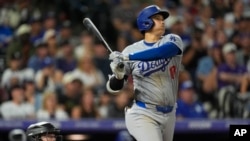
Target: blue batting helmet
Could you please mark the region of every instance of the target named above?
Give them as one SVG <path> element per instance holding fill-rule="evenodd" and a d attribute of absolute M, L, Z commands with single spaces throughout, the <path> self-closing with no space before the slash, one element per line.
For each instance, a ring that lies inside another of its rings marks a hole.
<path fill-rule="evenodd" d="M 154 23 L 152 19 L 151 18 L 152 16 L 157 14 L 161 14 L 164 18 L 165 20 L 169 15 L 170 14 L 166 11 L 161 10 L 158 6 L 154 5 L 150 5 L 150 6 L 144 8 L 139 14 L 137 18 L 137 25 L 139 30 L 142 31 L 146 31 L 152 28 Z"/>

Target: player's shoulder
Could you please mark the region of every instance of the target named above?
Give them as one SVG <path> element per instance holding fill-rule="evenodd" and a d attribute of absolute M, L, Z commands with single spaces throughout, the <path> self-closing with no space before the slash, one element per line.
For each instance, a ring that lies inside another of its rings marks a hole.
<path fill-rule="evenodd" d="M 180 36 L 176 34 L 170 33 L 171 34 L 166 34 L 164 37 L 164 39 L 172 41 L 182 41 L 181 37 Z"/>
<path fill-rule="evenodd" d="M 138 41 L 130 45 L 127 46 L 127 48 L 126 46 L 122 52 L 125 53 L 131 53 L 137 51 L 135 50 L 139 50 L 138 49 L 141 45 L 143 41 L 144 40 L 139 40 L 141 41 Z"/>
<path fill-rule="evenodd" d="M 173 43 L 179 48 L 183 51 L 183 42 L 180 36 L 176 34 L 171 34 L 173 33 L 169 34 L 168 34 L 164 36 L 162 40 L 164 41 L 162 42 L 172 42 Z"/>

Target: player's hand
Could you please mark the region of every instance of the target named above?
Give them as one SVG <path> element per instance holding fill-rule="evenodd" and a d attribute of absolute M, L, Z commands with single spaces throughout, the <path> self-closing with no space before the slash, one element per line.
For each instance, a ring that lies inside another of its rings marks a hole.
<path fill-rule="evenodd" d="M 125 67 L 119 67 L 120 62 L 121 64 L 121 59 L 117 58 L 116 58 L 111 62 L 110 66 L 113 73 L 117 79 L 123 79 L 125 74 Z"/>
<path fill-rule="evenodd" d="M 112 51 L 114 52 L 110 53 L 109 58 L 110 60 L 114 60 L 117 59 L 123 61 L 128 61 L 129 59 L 128 55 L 125 55 L 120 52 L 116 51 Z"/>

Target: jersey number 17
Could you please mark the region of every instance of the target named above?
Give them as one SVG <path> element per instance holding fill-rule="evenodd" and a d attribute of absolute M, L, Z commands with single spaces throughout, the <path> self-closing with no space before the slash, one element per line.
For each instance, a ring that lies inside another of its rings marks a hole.
<path fill-rule="evenodd" d="M 171 78 L 174 79 L 175 78 L 176 70 L 176 65 L 175 67 L 174 65 L 169 68 Z"/>

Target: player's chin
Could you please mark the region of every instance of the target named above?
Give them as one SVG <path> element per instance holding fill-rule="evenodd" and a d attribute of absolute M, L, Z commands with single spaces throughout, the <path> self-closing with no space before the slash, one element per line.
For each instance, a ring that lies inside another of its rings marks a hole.
<path fill-rule="evenodd" d="M 158 33 L 160 34 L 158 35 L 162 35 L 160 36 L 164 35 L 165 31 L 165 27 L 164 29 L 159 29 Z"/>

